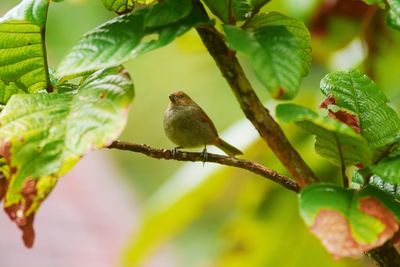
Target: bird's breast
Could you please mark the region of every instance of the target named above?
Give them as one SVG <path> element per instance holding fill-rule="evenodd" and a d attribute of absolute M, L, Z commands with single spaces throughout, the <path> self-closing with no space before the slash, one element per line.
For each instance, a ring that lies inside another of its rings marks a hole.
<path fill-rule="evenodd" d="M 213 130 L 209 123 L 201 119 L 203 113 L 198 110 L 188 107 L 177 107 L 169 106 L 169 108 L 165 111 L 164 116 L 164 129 L 167 136 L 172 142 L 179 146 L 184 147 L 195 147 L 202 146 L 206 144 L 210 144 L 214 141 L 217 136 Z"/>

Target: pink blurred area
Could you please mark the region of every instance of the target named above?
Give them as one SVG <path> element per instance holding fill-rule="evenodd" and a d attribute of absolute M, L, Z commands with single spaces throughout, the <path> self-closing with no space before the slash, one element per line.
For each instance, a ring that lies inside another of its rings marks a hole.
<path fill-rule="evenodd" d="M 4 212 L 0 212 L 0 267 L 103 267 L 118 266 L 121 250 L 128 240 L 137 220 L 137 207 L 134 200 L 132 190 L 126 186 L 114 167 L 111 159 L 107 157 L 107 151 L 91 152 L 77 164 L 70 173 L 63 177 L 40 209 L 35 220 L 36 237 L 34 247 L 30 249 L 25 248 L 21 239 L 21 232 L 9 219 Z"/>

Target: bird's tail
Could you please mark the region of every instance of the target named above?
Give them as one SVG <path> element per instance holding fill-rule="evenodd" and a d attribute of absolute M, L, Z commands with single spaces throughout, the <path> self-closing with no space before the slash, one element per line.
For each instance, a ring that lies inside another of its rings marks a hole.
<path fill-rule="evenodd" d="M 216 146 L 222 150 L 227 154 L 230 156 L 242 155 L 243 153 L 238 149 L 226 142 L 220 138 L 218 138 L 218 142 L 217 142 Z"/>

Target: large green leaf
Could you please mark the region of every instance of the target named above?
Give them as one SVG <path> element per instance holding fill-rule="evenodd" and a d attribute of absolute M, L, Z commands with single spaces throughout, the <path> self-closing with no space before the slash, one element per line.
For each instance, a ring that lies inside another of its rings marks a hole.
<path fill-rule="evenodd" d="M 44 31 L 49 0 L 24 0 L 17 6 L 11 10 L 0 19 L 0 57 L 1 61 L 0 68 L 0 104 L 5 104 L 12 95 L 18 93 L 34 93 L 47 88 L 49 86 L 44 39 Z"/>
<path fill-rule="evenodd" d="M 342 71 L 329 74 L 322 79 L 321 84 L 321 90 L 329 98 L 331 103 L 345 110 L 350 112 L 356 116 L 359 122 L 361 134 L 366 139 L 374 154 L 374 160 L 378 159 L 384 155 L 387 151 L 397 140 L 399 136 L 400 126 L 400 121 L 396 113 L 388 104 L 388 99 L 372 80 L 357 70 L 345 72 Z"/>
<path fill-rule="evenodd" d="M 57 76 L 63 80 L 86 73 L 90 73 L 101 68 L 109 67 L 118 65 L 138 55 L 166 45 L 193 27 L 209 20 L 197 9 L 193 8 L 189 15 L 175 23 L 165 25 L 158 27 L 145 27 L 145 20 L 151 11 L 151 6 L 132 13 L 117 17 L 89 32 L 75 45 L 67 56 L 62 61 L 57 71 Z M 152 37 L 145 40 L 143 40 L 145 36 Z M 160 19 L 156 24 L 161 22 Z"/>
<path fill-rule="evenodd" d="M 338 166 L 350 166 L 358 163 L 362 163 L 367 166 L 371 161 L 372 154 L 365 139 L 361 135 L 357 133 L 350 127 L 329 117 L 321 118 L 313 111 L 307 108 L 293 104 L 282 104 L 277 106 L 276 110 L 276 114 L 279 119 L 284 122 L 293 122 L 304 129 L 316 135 L 316 151 L 322 156 L 326 158 L 334 164 Z"/>
<path fill-rule="evenodd" d="M 122 14 L 127 13 L 133 10 L 134 6 L 134 1 L 132 0 L 102 0 L 103 4 L 108 10 L 116 12 L 118 14 Z"/>
<path fill-rule="evenodd" d="M 269 90 L 273 97 L 281 99 L 288 99 L 293 98 L 296 94 L 302 78 L 308 74 L 311 62 L 311 40 L 309 32 L 303 23 L 296 19 L 288 17 L 276 12 L 258 15 L 251 19 L 244 29 L 232 26 L 224 26 L 224 28 L 229 46 L 233 49 L 245 53 L 250 59 L 257 76 L 264 86 Z"/>
<path fill-rule="evenodd" d="M 31 94 L 14 95 L 10 100 L 0 116 L 1 129 L 0 134 L 0 155 L 4 157 L 11 171 L 8 176 L 8 186 L 5 198 L 5 207 L 9 215 L 23 230 L 27 223 L 44 199 L 54 186 L 60 176 L 66 173 L 83 155 L 91 150 L 105 147 L 118 137 L 126 124 L 127 110 L 133 98 L 133 86 L 129 76 L 118 68 L 112 68 L 99 71 L 89 76 L 79 88 L 75 94 Z M 32 245 L 31 241 L 24 239 L 28 246 Z"/>
<path fill-rule="evenodd" d="M 380 246 L 393 237 L 393 236 L 399 229 L 400 207 L 396 201 L 388 195 L 374 187 L 370 186 L 358 191 L 351 190 L 332 185 L 324 184 L 316 184 L 307 187 L 301 192 L 300 199 L 300 212 L 302 217 L 311 230 L 321 241 L 329 252 L 338 257 L 357 256 L 361 256 L 363 252 Z"/>

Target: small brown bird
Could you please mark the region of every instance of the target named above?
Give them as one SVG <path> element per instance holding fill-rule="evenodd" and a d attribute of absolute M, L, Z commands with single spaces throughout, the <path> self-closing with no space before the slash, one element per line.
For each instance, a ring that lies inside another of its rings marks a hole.
<path fill-rule="evenodd" d="M 242 154 L 242 152 L 220 138 L 213 123 L 201 107 L 196 104 L 188 95 L 181 91 L 177 91 L 169 95 L 170 101 L 169 105 L 164 114 L 164 129 L 167 136 L 170 140 L 180 148 L 187 148 L 204 146 L 204 152 L 206 152 L 206 145 L 215 145 L 229 155 L 233 156 Z"/>

